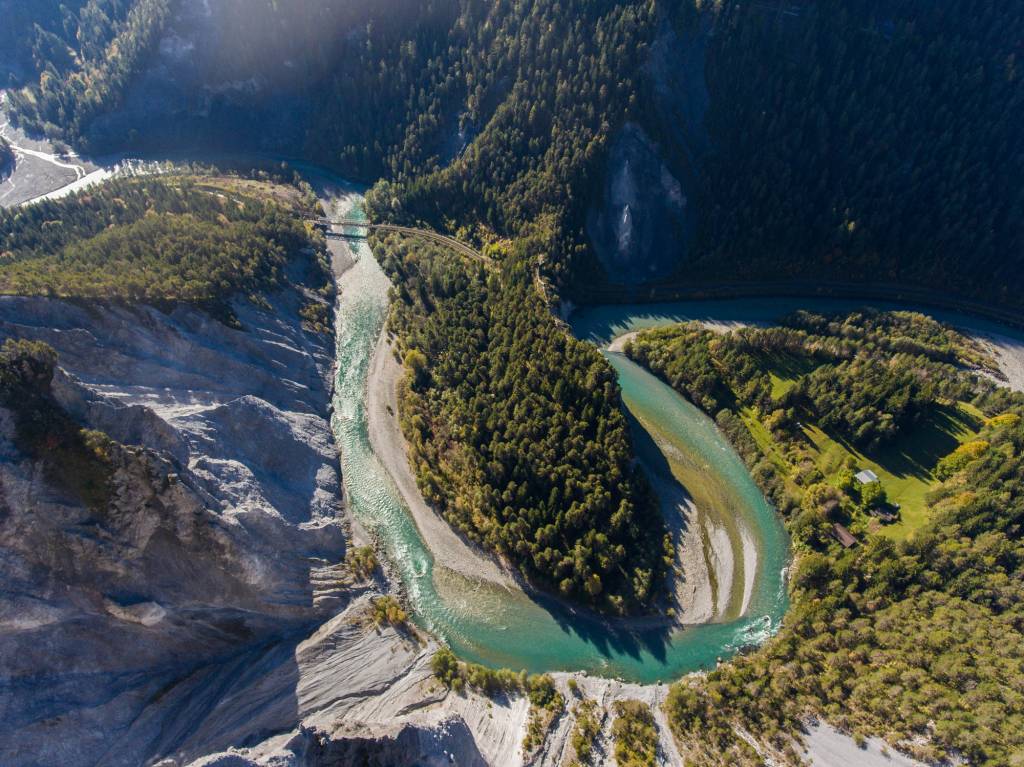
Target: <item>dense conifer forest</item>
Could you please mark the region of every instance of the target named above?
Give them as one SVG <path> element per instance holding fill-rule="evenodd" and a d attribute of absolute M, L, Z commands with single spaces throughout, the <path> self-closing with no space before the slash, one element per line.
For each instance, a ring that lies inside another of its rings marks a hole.
<path fill-rule="evenodd" d="M 170 13 L 171 0 L 92 0 L 58 4 L 45 1 L 8 0 L 0 6 L 6 19 L 0 43 L 9 35 L 8 50 L 29 75 L 29 87 L 9 93 L 10 107 L 15 118 L 25 129 L 81 143 L 82 132 L 92 119 L 116 106 L 127 84 L 157 40 Z"/>
<path fill-rule="evenodd" d="M 1024 140 L 1018 128 L 1024 121 L 1019 29 L 1024 25 L 1024 6 L 987 0 L 889 3 L 877 0 L 784 2 L 776 13 L 755 3 L 724 2 L 708 55 L 708 85 L 711 95 L 707 126 L 714 147 L 702 178 L 700 256 L 693 268 L 712 277 L 728 278 L 728 265 L 742 262 L 747 279 L 827 279 L 921 285 L 980 298 L 988 297 L 1019 307 L 1024 247 Z"/>
<path fill-rule="evenodd" d="M 258 195 L 233 192 L 231 185 L 207 184 L 184 177 L 117 180 L 64 199 L 39 202 L 27 207 L 0 211 L 0 294 L 33 295 L 159 304 L 190 303 L 223 313 L 232 296 L 255 294 L 279 284 L 285 262 L 301 250 L 320 248 L 294 212 Z"/>
<path fill-rule="evenodd" d="M 236 7 L 237 31 L 274 46 L 274 39 L 302 41 L 285 50 L 302 76 L 291 86 L 310 103 L 304 155 L 350 176 L 380 182 L 370 198 L 374 215 L 484 238 L 488 230 L 514 238 L 542 220 L 553 236 L 542 267 L 563 291 L 603 279 L 584 232 L 585 215 L 604 174 L 609 143 L 629 119 L 645 127 L 668 164 L 682 179 L 698 217 L 694 247 L 679 253 L 678 283 L 796 279 L 914 285 L 1019 307 L 1024 241 L 1024 139 L 1017 128 L 1024 120 L 1017 30 L 1024 24 L 1020 6 L 987 0 L 891 3 L 880 0 L 694 4 L 649 0 L 584 2 L 443 0 L 411 4 L 297 0 Z M 41 10 L 31 56 L 39 83 L 12 95 L 13 112 L 25 125 L 78 139 L 93 116 L 113 107 L 167 20 L 167 0 L 96 0 Z M 709 99 L 699 156 L 692 135 L 665 117 L 664 95 L 652 80 L 651 49 L 666 42 L 680 50 L 700 44 L 706 47 L 703 78 Z M 269 76 L 251 51 L 232 64 L 231 77 Z"/>
<path fill-rule="evenodd" d="M 1020 677 L 1024 560 L 1019 534 L 1024 517 L 1024 396 L 999 389 L 972 371 L 991 364 L 975 344 L 921 314 L 860 312 L 836 317 L 800 313 L 771 328 L 749 328 L 719 336 L 694 324 L 641 332 L 626 351 L 716 418 L 751 468 L 753 476 L 786 517 L 795 548 L 791 607 L 780 633 L 763 648 L 720 667 L 707 677 L 678 682 L 667 704 L 673 727 L 691 750 L 692 764 L 761 764 L 761 757 L 735 733 L 737 725 L 775 745 L 786 761 L 797 763 L 789 736 L 809 718 L 822 715 L 860 736 L 875 732 L 928 760 L 959 752 L 973 763 L 1010 764 L 1023 747 L 1024 699 L 1014 681 Z M 851 531 L 856 543 L 846 548 L 835 526 Z M 860 480 L 853 472 L 873 467 L 879 478 Z"/>
<path fill-rule="evenodd" d="M 423 495 L 460 531 L 519 566 L 531 579 L 566 596 L 621 613 L 647 606 L 661 585 L 668 538 L 648 487 L 632 464 L 630 438 L 614 373 L 592 346 L 572 338 L 552 319 L 534 289 L 521 247 L 489 249 L 504 261 L 498 272 L 468 261 L 435 244 L 393 233 L 376 240 L 373 247 L 395 284 L 395 300 L 388 328 L 397 334 L 407 373 L 400 399 L 402 424 Z"/>

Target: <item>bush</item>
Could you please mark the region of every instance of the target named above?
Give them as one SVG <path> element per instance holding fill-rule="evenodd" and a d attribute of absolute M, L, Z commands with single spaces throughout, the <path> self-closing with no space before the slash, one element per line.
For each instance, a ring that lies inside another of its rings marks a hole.
<path fill-rule="evenodd" d="M 615 742 L 614 752 L 618 767 L 654 767 L 656 763 L 658 738 L 656 726 L 653 714 L 647 705 L 637 700 L 617 701 L 614 708 L 616 717 L 612 727 L 612 736 Z"/>
<path fill-rule="evenodd" d="M 370 578 L 377 567 L 378 563 L 375 552 L 372 546 L 361 546 L 363 547 L 350 548 L 346 558 L 346 562 L 351 571 L 356 578 L 364 580 Z"/>
<path fill-rule="evenodd" d="M 407 625 L 408 615 L 397 600 L 392 595 L 385 595 L 373 600 L 372 606 L 372 620 L 375 626 L 386 624 L 399 628 L 403 628 Z"/>

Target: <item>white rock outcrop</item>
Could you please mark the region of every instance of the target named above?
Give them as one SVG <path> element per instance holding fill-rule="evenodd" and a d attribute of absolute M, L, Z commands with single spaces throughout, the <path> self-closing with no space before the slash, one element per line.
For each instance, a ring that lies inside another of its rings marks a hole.
<path fill-rule="evenodd" d="M 328 421 L 334 348 L 333 338 L 305 331 L 297 312 L 309 295 L 295 285 L 278 293 L 268 311 L 242 301 L 235 307 L 242 329 L 231 329 L 198 310 L 181 307 L 166 314 L 151 307 L 103 307 L 42 298 L 0 297 L 0 338 L 42 339 L 58 351 L 60 368 L 51 387 L 55 398 L 75 419 L 129 447 L 114 450 L 111 500 L 107 508 L 88 508 L 16 447 L 12 413 L 0 409 L 0 764 L 140 764 L 176 748 L 222 700 L 213 681 L 246 670 L 337 613 L 353 595 L 337 565 L 344 558 L 346 525 L 336 450 Z"/>

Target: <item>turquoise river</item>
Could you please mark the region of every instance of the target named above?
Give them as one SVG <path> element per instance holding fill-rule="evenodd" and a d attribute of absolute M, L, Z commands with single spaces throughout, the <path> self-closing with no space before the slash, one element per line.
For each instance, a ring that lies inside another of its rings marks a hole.
<path fill-rule="evenodd" d="M 366 407 L 366 390 L 371 358 L 387 314 L 389 282 L 365 242 L 351 245 L 356 261 L 341 277 L 338 319 L 338 373 L 334 406 L 334 428 L 339 442 L 346 495 L 358 521 L 383 544 L 387 557 L 401 579 L 417 623 L 446 642 L 462 658 L 491 665 L 532 671 L 577 670 L 644 683 L 670 680 L 688 672 L 709 668 L 744 646 L 762 641 L 777 629 L 786 608 L 785 570 L 788 559 L 788 539 L 774 512 L 751 479 L 741 460 L 706 416 L 657 379 L 617 353 L 605 352 L 618 374 L 638 442 L 671 455 L 671 474 L 702 481 L 757 552 L 757 562 L 743 613 L 736 604 L 732 611 L 738 618 L 682 628 L 642 621 L 616 621 L 573 610 L 557 600 L 510 591 L 488 583 L 469 580 L 436 563 L 425 545 L 393 482 L 370 446 Z M 599 311 L 580 315 L 573 327 L 578 336 L 606 345 L 610 337 L 600 335 L 606 327 L 621 333 L 650 320 L 605 306 Z M 361 216 L 360 198 L 353 193 L 335 209 L 349 216 Z M 657 424 L 657 429 L 645 434 L 647 424 Z"/>

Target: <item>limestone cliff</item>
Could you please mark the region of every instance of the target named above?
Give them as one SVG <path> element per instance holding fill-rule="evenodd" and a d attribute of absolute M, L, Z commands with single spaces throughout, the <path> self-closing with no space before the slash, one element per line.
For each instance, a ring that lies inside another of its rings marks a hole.
<path fill-rule="evenodd" d="M 243 329 L 233 330 L 197 310 L 183 307 L 166 314 L 152 308 L 86 306 L 58 300 L 8 297 L 0 299 L 0 338 L 43 340 L 58 352 L 60 367 L 49 386 L 54 402 L 82 426 L 103 431 L 117 442 L 108 449 L 108 501 L 99 504 L 76 497 L 59 481 L 62 468 L 19 447 L 12 410 L 0 409 L 0 733 L 0 764 L 140 764 L 173 748 L 219 698 L 210 691 L 185 701 L 175 691 L 198 675 L 215 675 L 294 636 L 302 637 L 341 608 L 352 595 L 338 567 L 345 554 L 345 524 L 336 451 L 328 421 L 334 339 L 304 330 L 297 307 L 309 298 L 299 285 L 278 294 L 266 311 L 243 301 L 236 306 Z"/>

